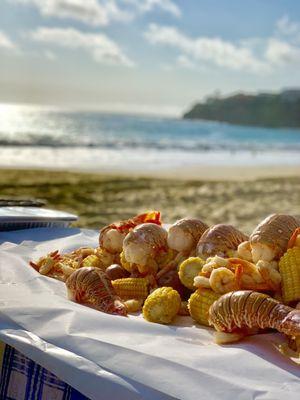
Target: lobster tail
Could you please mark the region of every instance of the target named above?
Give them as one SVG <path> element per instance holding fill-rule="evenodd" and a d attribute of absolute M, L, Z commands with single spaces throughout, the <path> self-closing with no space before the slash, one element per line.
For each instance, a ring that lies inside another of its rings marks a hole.
<path fill-rule="evenodd" d="M 290 336 L 300 336 L 300 310 L 296 309 L 292 309 L 288 307 L 290 310 L 280 324 L 279 331 L 286 334 Z"/>
<path fill-rule="evenodd" d="M 126 308 L 125 306 L 115 292 L 110 281 L 104 272 L 98 268 L 90 267 L 82 267 L 71 274 L 67 280 L 66 283 L 69 299 L 76 302 L 87 305 L 100 311 L 112 314 L 126 315 Z"/>
<path fill-rule="evenodd" d="M 201 237 L 197 245 L 196 251 L 196 255 L 202 258 L 206 259 L 213 256 L 218 255 L 222 257 L 229 257 L 232 251 L 236 251 L 239 245 L 244 242 L 248 240 L 248 236 L 244 234 L 231 225 L 222 224 L 218 224 L 206 230 Z"/>
<path fill-rule="evenodd" d="M 296 310 L 280 303 L 271 297 L 265 294 L 247 290 L 227 293 L 214 302 L 209 311 L 209 323 L 214 326 L 217 331 L 226 332 L 230 333 L 235 331 L 256 328 L 264 329 L 268 328 L 272 328 L 288 335 L 295 336 L 300 335 L 300 310 Z"/>

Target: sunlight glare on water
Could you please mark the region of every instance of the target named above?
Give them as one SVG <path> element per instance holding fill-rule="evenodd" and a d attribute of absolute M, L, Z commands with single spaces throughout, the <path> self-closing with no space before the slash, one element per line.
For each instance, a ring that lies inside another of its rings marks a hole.
<path fill-rule="evenodd" d="M 77 111 L 52 107 L 31 106 L 0 104 L 0 166 L 47 167 L 106 170 L 110 168 L 130 170 L 136 169 L 154 170 L 193 165 L 300 165 L 300 131 L 282 128 L 278 129 L 255 128 L 244 126 L 235 126 L 223 123 L 204 121 L 193 121 L 180 119 L 103 113 L 93 111 Z"/>

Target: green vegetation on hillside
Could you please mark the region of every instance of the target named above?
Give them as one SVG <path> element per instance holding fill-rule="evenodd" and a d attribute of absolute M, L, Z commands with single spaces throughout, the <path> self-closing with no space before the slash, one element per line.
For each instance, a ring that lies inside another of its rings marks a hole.
<path fill-rule="evenodd" d="M 241 94 L 236 94 L 225 98 L 221 98 L 217 96 L 209 97 L 205 102 L 194 105 L 191 110 L 186 113 L 183 117 L 189 119 L 200 119 L 224 122 L 241 125 L 273 127 L 300 127 L 300 90 L 287 90 L 277 94 L 273 94 L 263 93 L 255 95 Z"/>

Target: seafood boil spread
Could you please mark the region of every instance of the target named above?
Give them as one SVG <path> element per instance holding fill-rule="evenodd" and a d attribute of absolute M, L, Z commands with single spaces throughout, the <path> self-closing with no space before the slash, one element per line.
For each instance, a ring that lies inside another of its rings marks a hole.
<path fill-rule="evenodd" d="M 286 339 L 282 346 L 282 353 L 299 357 L 300 353 L 300 217 L 275 213 L 267 217 L 248 236 L 232 225 L 220 224 L 209 227 L 204 221 L 196 218 L 182 218 L 167 228 L 162 224 L 160 212 L 151 211 L 128 220 L 113 223 L 101 229 L 97 248 L 82 247 L 64 255 L 56 250 L 29 264 L 41 274 L 65 282 L 69 299 L 73 301 L 100 311 L 118 316 L 126 316 L 131 313 L 141 313 L 144 319 L 152 323 L 171 324 L 177 315 L 189 316 L 198 324 L 215 328 L 215 343 L 222 344 L 239 341 L 246 336 L 275 330 L 282 333 Z"/>

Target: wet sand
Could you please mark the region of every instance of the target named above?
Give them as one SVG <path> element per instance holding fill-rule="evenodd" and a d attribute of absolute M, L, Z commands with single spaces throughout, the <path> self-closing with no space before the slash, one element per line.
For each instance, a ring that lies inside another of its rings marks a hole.
<path fill-rule="evenodd" d="M 46 200 L 47 206 L 79 214 L 80 219 L 76 225 L 82 227 L 99 228 L 106 224 L 120 219 L 124 219 L 146 210 L 154 209 L 162 211 L 163 220 L 167 223 L 186 216 L 198 216 L 209 224 L 230 223 L 249 233 L 260 220 L 269 214 L 276 212 L 294 214 L 300 214 L 300 167 L 271 167 L 267 169 L 218 167 L 208 168 L 193 169 L 144 175 L 140 173 L 130 174 L 124 172 L 120 174 L 112 173 L 108 174 L 39 170 L 22 170 L 4 169 L 0 170 L 0 189 L 1 197 L 32 197 Z"/>

